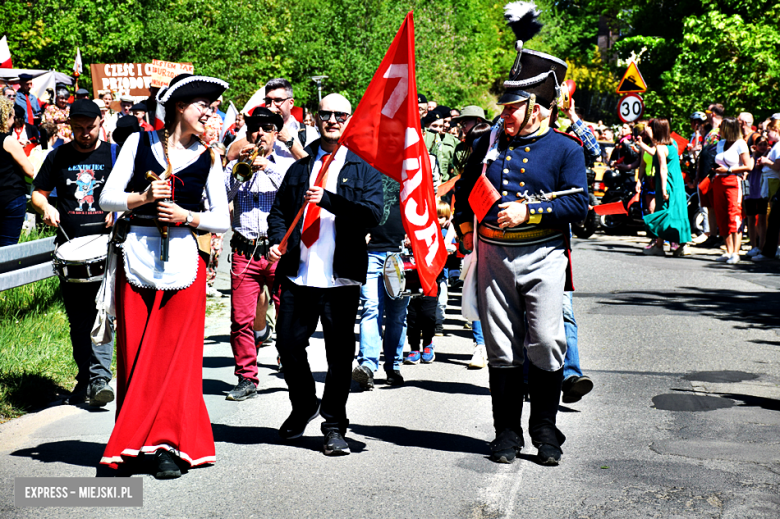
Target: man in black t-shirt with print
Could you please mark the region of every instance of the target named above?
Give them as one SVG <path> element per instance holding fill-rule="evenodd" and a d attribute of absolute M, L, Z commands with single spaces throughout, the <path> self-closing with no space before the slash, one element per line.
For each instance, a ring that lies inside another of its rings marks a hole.
<path fill-rule="evenodd" d="M 100 193 L 113 166 L 116 154 L 116 146 L 99 140 L 101 114 L 97 105 L 90 100 L 77 100 L 70 106 L 70 122 L 74 140 L 57 148 L 48 154 L 34 182 L 32 205 L 43 217 L 44 222 L 59 229 L 56 240 L 57 245 L 82 236 L 108 233 L 113 221 L 112 213 L 103 212 L 98 205 Z M 102 407 L 114 399 L 114 392 L 108 384 L 112 376 L 110 369 L 113 352 L 113 343 L 94 346 L 90 338 L 90 332 L 97 315 L 95 299 L 101 282 L 76 283 L 61 279 L 60 285 L 69 322 L 74 359 L 78 368 L 77 383 L 67 403 L 76 404 L 89 400 L 90 405 Z M 57 209 L 50 204 L 48 198 L 56 187 L 58 195 Z"/>

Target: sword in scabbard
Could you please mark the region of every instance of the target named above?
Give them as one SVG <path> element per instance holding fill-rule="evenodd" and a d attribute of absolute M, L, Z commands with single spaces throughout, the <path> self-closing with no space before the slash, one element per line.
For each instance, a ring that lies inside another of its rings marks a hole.
<path fill-rule="evenodd" d="M 548 202 L 556 198 L 569 195 L 576 194 L 584 192 L 584 188 L 571 188 L 571 189 L 546 193 L 542 192 L 541 194 L 533 195 L 526 195 L 522 198 L 524 202 L 529 203 Z"/>
<path fill-rule="evenodd" d="M 159 219 L 155 219 L 156 225 L 160 233 L 161 237 L 160 260 L 163 262 L 167 262 L 169 258 L 169 230 L 168 225 L 160 223 Z M 150 170 L 146 174 L 146 178 L 152 180 L 166 180 Z M 164 199 L 163 202 L 171 202 L 171 199 Z"/>

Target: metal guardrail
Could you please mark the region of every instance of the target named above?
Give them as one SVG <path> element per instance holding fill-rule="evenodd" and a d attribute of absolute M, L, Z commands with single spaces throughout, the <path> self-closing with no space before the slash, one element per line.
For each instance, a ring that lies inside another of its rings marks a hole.
<path fill-rule="evenodd" d="M 48 278 L 54 275 L 52 264 L 55 236 L 42 239 L 4 247 L 0 248 L 0 292 L 5 290 Z"/>

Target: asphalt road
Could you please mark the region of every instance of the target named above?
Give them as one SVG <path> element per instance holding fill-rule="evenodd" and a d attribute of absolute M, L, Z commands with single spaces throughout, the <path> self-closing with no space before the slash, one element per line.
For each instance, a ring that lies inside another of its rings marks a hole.
<path fill-rule="evenodd" d="M 216 440 L 217 464 L 193 470 L 178 480 L 162 481 L 143 475 L 144 499 L 143 508 L 14 508 L 14 478 L 24 476 L 93 476 L 113 424 L 114 407 L 99 411 L 56 405 L 0 426 L 0 517 L 235 517 L 476 518 L 780 517 L 780 265 L 715 264 L 715 249 L 682 259 L 641 256 L 641 238 L 597 236 L 587 241 L 575 241 L 575 312 L 579 325 L 582 368 L 595 382 L 595 390 L 578 403 L 560 406 L 559 425 L 568 438 L 560 467 L 537 466 L 532 446 L 512 465 L 498 465 L 486 459 L 492 434 L 487 370 L 467 370 L 473 343 L 459 316 L 458 297 L 452 297 L 444 337 L 436 338 L 436 363 L 402 368 L 407 386 L 392 389 L 379 383 L 374 391 L 361 393 L 355 385 L 348 404 L 350 456 L 330 459 L 321 453 L 320 419 L 312 423 L 299 443 L 283 445 L 275 432 L 290 411 L 285 383 L 275 369 L 275 349 L 260 349 L 260 397 L 239 403 L 225 401 L 223 394 L 235 384 L 226 307 L 212 315 L 207 324 L 204 390 Z M 320 391 L 326 368 L 320 332 L 309 348 Z M 222 273 L 216 286 L 227 289 L 227 277 Z"/>

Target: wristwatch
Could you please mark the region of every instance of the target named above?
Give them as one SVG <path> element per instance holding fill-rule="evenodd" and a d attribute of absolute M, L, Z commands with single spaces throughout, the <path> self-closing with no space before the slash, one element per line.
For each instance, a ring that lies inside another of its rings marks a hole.
<path fill-rule="evenodd" d="M 194 219 L 194 215 L 193 215 L 192 211 L 189 211 L 185 221 L 186 224 L 188 225 L 192 223 Z"/>
<path fill-rule="evenodd" d="M 295 140 L 293 136 L 289 141 L 284 142 L 284 143 L 288 149 L 291 149 L 293 146 L 295 142 Z"/>

